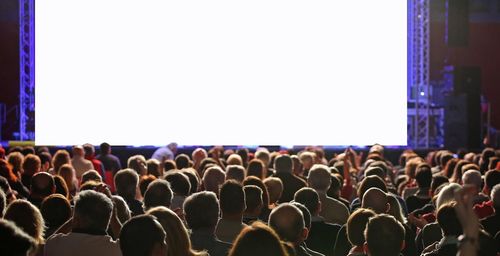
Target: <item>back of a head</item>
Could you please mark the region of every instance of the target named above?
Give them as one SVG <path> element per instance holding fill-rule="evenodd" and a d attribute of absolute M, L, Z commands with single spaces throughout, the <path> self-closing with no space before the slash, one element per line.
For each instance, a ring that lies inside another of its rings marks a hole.
<path fill-rule="evenodd" d="M 187 176 L 189 180 L 190 186 L 190 192 L 189 194 L 197 193 L 200 185 L 200 180 L 198 174 L 196 170 L 192 168 L 186 168 L 188 169 L 183 169 L 181 172 Z"/>
<path fill-rule="evenodd" d="M 297 202 L 290 202 L 290 204 L 297 207 L 301 212 L 303 216 L 305 227 L 306 228 L 309 230 L 311 229 L 312 219 L 311 212 L 307 209 L 308 208 L 301 203 Z"/>
<path fill-rule="evenodd" d="M 14 200 L 7 208 L 4 218 L 8 220 L 12 221 L 25 232 L 32 237 L 39 243 L 42 243 L 44 240 L 43 236 L 44 234 L 44 229 L 45 225 L 43 217 L 38 208 L 32 204 L 28 201 L 24 200 Z"/>
<path fill-rule="evenodd" d="M 242 214 L 246 208 L 245 195 L 242 184 L 241 184 L 234 180 L 228 180 L 221 186 L 219 195 L 220 201 L 220 207 L 223 216 L 226 214 Z"/>
<path fill-rule="evenodd" d="M 275 231 L 266 225 L 262 223 L 257 221 L 250 226 L 244 228 L 237 237 L 231 250 L 229 253 L 229 256 L 252 256 L 256 255 L 263 256 L 283 256 L 287 255 L 287 254 L 278 236 Z"/>
<path fill-rule="evenodd" d="M 262 208 L 264 203 L 263 202 L 263 193 L 262 189 L 257 186 L 253 185 L 245 185 L 243 189 L 244 189 L 245 200 L 246 206 L 246 211 L 249 212 L 253 212 Z"/>
<path fill-rule="evenodd" d="M 95 152 L 95 149 L 93 145 L 88 143 L 87 143 L 83 145 L 83 147 L 85 154 L 86 157 L 90 157 L 94 156 Z"/>
<path fill-rule="evenodd" d="M 377 188 L 383 191 L 383 192 L 387 192 L 387 187 L 385 183 L 380 177 L 373 175 L 372 176 L 368 176 L 363 179 L 360 184 L 358 188 L 358 195 L 361 200 L 368 189 L 373 188 Z"/>
<path fill-rule="evenodd" d="M 2 188 L 0 188 L 0 218 L 4 218 L 3 217 L 5 210 L 7 202 L 6 194 L 4 192 Z"/>
<path fill-rule="evenodd" d="M 74 214 L 74 218 L 78 218 L 79 228 L 101 231 L 106 231 L 110 220 L 111 214 L 113 210 L 113 204 L 111 200 L 103 194 L 92 190 L 87 190 L 85 191 L 81 191 L 77 196 L 75 200 Z"/>
<path fill-rule="evenodd" d="M 329 167 L 325 165 L 315 164 L 315 166 L 314 164 L 309 172 L 308 179 L 309 180 L 307 180 L 310 187 L 317 190 L 322 191 L 327 191 L 331 184 L 331 174 L 329 170 Z"/>
<path fill-rule="evenodd" d="M 152 175 L 158 178 L 161 176 L 161 172 L 160 163 L 161 162 L 156 159 L 149 159 L 146 161 L 147 171 L 148 175 Z"/>
<path fill-rule="evenodd" d="M 67 198 L 60 194 L 54 194 L 44 199 L 41 206 L 41 213 L 43 217 L 48 228 L 54 230 L 59 227 L 72 217 L 72 212 L 70 203 Z"/>
<path fill-rule="evenodd" d="M 158 206 L 170 207 L 172 201 L 173 193 L 168 182 L 164 180 L 160 179 L 156 179 L 148 185 L 144 195 L 144 208 L 147 209 Z"/>
<path fill-rule="evenodd" d="M 115 206 L 117 216 L 121 223 L 124 223 L 131 218 L 131 212 L 127 204 L 123 198 L 117 195 L 113 195 L 112 198 L 112 200 Z"/>
<path fill-rule="evenodd" d="M 95 170 L 88 170 L 82 174 L 81 180 L 81 184 L 82 184 L 88 181 L 92 180 L 98 182 L 102 182 L 102 178 L 100 174 Z"/>
<path fill-rule="evenodd" d="M 385 172 L 384 171 L 381 167 L 377 166 L 369 166 L 365 171 L 365 176 L 369 176 L 374 175 L 379 177 L 384 180 L 386 176 Z"/>
<path fill-rule="evenodd" d="M 305 224 L 302 212 L 295 206 L 289 203 L 284 203 L 273 209 L 269 217 L 269 226 L 273 228 L 277 232 L 281 239 L 290 242 L 294 243 L 298 242 L 303 231 L 305 227 Z"/>
<path fill-rule="evenodd" d="M 72 150 L 73 156 L 74 157 L 84 157 L 85 153 L 83 147 L 80 145 L 75 145 L 77 146 L 73 146 Z"/>
<path fill-rule="evenodd" d="M 36 173 L 40 171 L 41 166 L 41 162 L 40 158 L 36 155 L 32 154 L 28 154 L 24 159 L 22 165 L 23 170 L 25 175 L 32 176 Z"/>
<path fill-rule="evenodd" d="M 206 191 L 193 194 L 186 199 L 183 206 L 185 214 L 185 219 L 189 227 L 193 230 L 206 229 L 210 230 L 214 230 L 217 224 L 218 219 L 219 215 L 219 203 L 215 193 Z"/>
<path fill-rule="evenodd" d="M 276 172 L 281 173 L 290 173 L 292 172 L 293 164 L 292 160 L 289 155 L 285 154 L 281 155 L 279 155 L 275 158 L 274 163 L 274 165 Z"/>
<path fill-rule="evenodd" d="M 469 170 L 465 172 L 464 172 L 462 176 L 462 181 L 464 185 L 471 185 L 475 187 L 476 189 L 481 190 L 482 186 L 482 182 L 481 173 L 477 170 Z"/>
<path fill-rule="evenodd" d="M 426 163 L 422 163 L 417 166 L 415 176 L 416 182 L 419 188 L 430 188 L 430 187 L 432 180 L 432 172 L 431 167 L 427 164 Z"/>
<path fill-rule="evenodd" d="M 453 236 L 457 237 L 462 234 L 462 227 L 458 218 L 454 207 L 456 203 L 454 202 L 450 202 L 443 205 L 438 209 L 437 214 L 437 221 L 441 229 L 444 236 Z"/>
<path fill-rule="evenodd" d="M 177 169 L 177 166 L 174 160 L 167 160 L 163 162 L 164 172 L 168 172 L 168 171 Z"/>
<path fill-rule="evenodd" d="M 190 167 L 190 159 L 188 155 L 184 154 L 180 154 L 175 157 L 175 162 L 178 169 L 182 169 Z"/>
<path fill-rule="evenodd" d="M 28 255 L 35 250 L 37 246 L 37 242 L 32 237 L 16 226 L 13 222 L 6 220 L 0 218 L 0 232 L 1 236 L 0 243 L 0 251 L 3 254 L 13 256 L 24 256 Z"/>
<path fill-rule="evenodd" d="M 165 181 L 166 179 L 170 184 L 172 191 L 177 195 L 184 196 L 188 196 L 190 193 L 191 189 L 191 185 L 188 176 L 181 172 L 174 172 L 169 174 L 168 173 L 165 177 Z"/>
<path fill-rule="evenodd" d="M 280 198 L 284 189 L 282 181 L 278 178 L 274 177 L 268 177 L 263 181 L 268 191 L 269 197 L 269 203 L 272 204 L 277 202 Z"/>
<path fill-rule="evenodd" d="M 55 189 L 55 183 L 53 177 L 49 173 L 43 172 L 39 172 L 41 173 L 36 173 L 32 178 L 31 189 L 31 193 L 32 195 L 36 195 L 42 197 L 46 197 L 54 193 Z"/>
<path fill-rule="evenodd" d="M 491 199 L 493 203 L 493 206 L 495 210 L 496 214 L 500 214 L 500 184 L 496 184 L 491 191 Z"/>
<path fill-rule="evenodd" d="M 389 205 L 386 193 L 378 188 L 371 188 L 367 190 L 363 196 L 362 201 L 362 208 L 372 209 L 374 211 L 379 214 L 382 213 L 386 213 L 389 208 Z"/>
<path fill-rule="evenodd" d="M 232 179 L 237 181 L 241 183 L 245 178 L 245 168 L 239 165 L 230 165 L 226 167 L 226 180 Z"/>
<path fill-rule="evenodd" d="M 308 210 L 312 216 L 316 216 L 319 211 L 319 206 L 320 202 L 318 193 L 313 189 L 308 187 L 304 187 L 297 191 L 294 196 L 294 201 L 304 205 Z"/>
<path fill-rule="evenodd" d="M 115 175 L 114 180 L 117 193 L 125 199 L 127 200 L 135 197 L 136 189 L 138 185 L 139 179 L 139 177 L 137 173 L 132 169 L 125 169 L 118 171 Z"/>
<path fill-rule="evenodd" d="M 225 181 L 225 174 L 223 170 L 220 167 L 216 166 L 212 166 L 207 169 L 204 173 L 203 178 L 203 184 L 206 190 L 218 194 L 219 190 L 219 186 Z"/>
<path fill-rule="evenodd" d="M 227 164 L 230 165 L 238 165 L 243 166 L 243 160 L 240 155 L 239 155 L 235 153 L 230 155 L 229 156 L 227 159 Z"/>
<path fill-rule="evenodd" d="M 254 176 L 260 178 L 258 179 L 263 179 L 265 178 L 264 169 L 264 164 L 261 160 L 257 159 L 253 159 L 248 163 L 247 172 L 247 176 Z"/>
<path fill-rule="evenodd" d="M 369 209 L 359 208 L 351 214 L 348 219 L 346 228 L 347 234 L 348 239 L 350 243 L 356 246 L 362 246 L 365 242 L 364 231 L 369 219 L 377 215 L 376 213 Z"/>
<path fill-rule="evenodd" d="M 436 202 L 436 208 L 438 209 L 443 205 L 447 203 L 455 200 L 455 195 L 454 197 L 455 192 L 459 190 L 462 187 L 458 184 L 454 183 L 450 183 L 450 184 L 444 186 L 440 191 L 437 197 Z"/>
<path fill-rule="evenodd" d="M 485 184 L 488 189 L 491 190 L 495 185 L 500 184 L 500 170 L 491 170 L 485 173 Z"/>
<path fill-rule="evenodd" d="M 159 255 L 154 253 L 157 249 L 165 253 L 160 255 L 166 255 L 167 251 L 166 238 L 166 234 L 161 225 L 153 215 L 139 215 L 132 218 L 124 224 L 121 230 L 119 238 L 120 238 L 120 246 L 123 256 L 146 256 Z"/>
<path fill-rule="evenodd" d="M 129 157 L 127 161 L 127 168 L 131 169 L 138 173 L 140 175 L 145 175 L 147 172 L 146 158 L 142 155 L 134 155 L 130 157 Z"/>
<path fill-rule="evenodd" d="M 255 153 L 255 159 L 258 159 L 262 161 L 265 165 L 268 165 L 270 161 L 270 154 L 268 150 L 266 149 L 258 149 Z"/>
<path fill-rule="evenodd" d="M 175 212 L 165 207 L 159 206 L 161 207 L 155 207 L 146 212 L 148 215 L 152 215 L 156 217 L 158 222 L 161 224 L 164 230 L 168 234 L 166 239 L 168 246 L 168 255 L 191 255 L 191 243 L 189 238 L 188 233 L 182 221 Z"/>
<path fill-rule="evenodd" d="M 101 143 L 99 149 L 100 147 L 100 153 L 106 155 L 104 154 L 109 154 L 111 152 L 111 148 L 110 144 L 109 144 L 105 142 L 103 143 Z"/>
<path fill-rule="evenodd" d="M 398 256 L 403 247 L 405 236 L 405 230 L 401 223 L 392 216 L 385 214 L 381 214 L 374 217 L 370 218 L 366 226 L 365 233 L 365 238 L 370 256 Z"/>

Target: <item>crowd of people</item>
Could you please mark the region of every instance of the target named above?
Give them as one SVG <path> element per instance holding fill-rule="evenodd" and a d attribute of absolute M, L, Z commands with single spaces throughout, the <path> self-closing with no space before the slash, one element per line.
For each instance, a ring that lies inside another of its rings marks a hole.
<path fill-rule="evenodd" d="M 93 145 L 87 144 L 57 150 L 45 147 L 22 147 L 0 148 L 0 255 L 36 255 L 57 256 L 61 255 L 186 256 L 294 256 L 343 256 L 490 255 L 500 255 L 500 150 L 486 148 L 478 153 L 462 151 L 434 150 L 421 155 L 411 150 L 403 150 L 396 164 L 384 157 L 384 146 L 374 145 L 369 150 L 357 152 L 351 148 L 329 157 L 321 147 L 307 147 L 297 152 L 278 151 L 272 152 L 265 148 L 249 149 L 197 148 L 189 155 L 177 153 L 177 145 L 173 143 L 159 149 L 148 159 L 142 155 L 130 156 L 122 168 L 122 160 L 113 154 L 110 144 L 102 143 L 96 151 Z"/>

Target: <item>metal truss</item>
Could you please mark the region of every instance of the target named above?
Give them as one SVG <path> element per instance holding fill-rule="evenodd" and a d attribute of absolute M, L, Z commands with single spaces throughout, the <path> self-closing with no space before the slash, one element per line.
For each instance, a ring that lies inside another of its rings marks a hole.
<path fill-rule="evenodd" d="M 35 64 L 34 60 L 35 56 L 34 31 L 35 27 L 34 20 L 34 0 L 19 0 L 19 23 L 20 61 L 20 82 L 19 105 L 19 140 L 23 141 L 28 140 L 34 140 L 35 132 L 35 68 Z"/>
<path fill-rule="evenodd" d="M 408 144 L 414 148 L 428 148 L 435 145 L 431 145 L 431 141 L 436 141 L 431 138 L 431 116 L 434 115 L 431 111 L 431 95 L 432 91 L 430 87 L 429 74 L 429 51 L 430 47 L 429 43 L 430 25 L 430 0 L 408 0 L 409 8 L 408 45 L 409 49 L 408 76 L 409 101 L 408 122 L 409 126 L 408 133 Z"/>

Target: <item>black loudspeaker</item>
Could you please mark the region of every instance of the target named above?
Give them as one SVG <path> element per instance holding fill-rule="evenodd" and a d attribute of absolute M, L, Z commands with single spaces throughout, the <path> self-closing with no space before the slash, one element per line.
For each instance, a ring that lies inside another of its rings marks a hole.
<path fill-rule="evenodd" d="M 465 147 L 469 149 L 479 149 L 481 146 L 481 77 L 481 70 L 477 67 L 458 67 L 453 70 L 453 79 L 452 79 L 454 91 L 452 95 L 448 96 L 445 101 L 445 147 L 452 149 L 456 149 L 461 147 Z"/>
<path fill-rule="evenodd" d="M 446 3 L 446 42 L 448 46 L 457 47 L 463 47 L 468 45 L 469 29 L 469 0 L 447 0 Z"/>

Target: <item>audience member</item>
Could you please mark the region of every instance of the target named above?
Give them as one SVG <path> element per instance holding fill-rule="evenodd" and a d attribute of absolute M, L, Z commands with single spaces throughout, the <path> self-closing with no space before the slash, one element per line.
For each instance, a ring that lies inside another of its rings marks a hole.
<path fill-rule="evenodd" d="M 161 178 L 163 175 L 163 171 L 162 167 L 160 163 L 161 162 L 156 159 L 148 159 L 146 162 L 147 170 L 147 174 L 155 176 L 157 178 Z"/>
<path fill-rule="evenodd" d="M 71 160 L 71 164 L 75 170 L 76 174 L 76 178 L 80 180 L 83 173 L 87 172 L 86 171 L 94 169 L 94 167 L 91 161 L 85 159 L 85 154 L 84 150 L 82 146 L 74 146 L 72 150 L 73 156 Z"/>
<path fill-rule="evenodd" d="M 75 169 L 70 165 L 72 164 L 63 164 L 59 169 L 58 175 L 60 175 L 64 180 L 68 188 L 69 193 L 71 198 L 77 194 L 78 190 L 78 181 L 76 178 Z"/>
<path fill-rule="evenodd" d="M 250 224 L 258 220 L 264 206 L 264 203 L 262 198 L 263 190 L 257 186 L 253 185 L 244 185 L 244 191 L 246 207 L 243 214 L 243 222 L 249 225 Z"/>
<path fill-rule="evenodd" d="M 139 215 L 132 218 L 124 224 L 120 234 L 120 248 L 123 256 L 166 256 L 168 251 L 168 246 L 166 242 L 166 233 L 161 225 L 153 215 Z"/>
<path fill-rule="evenodd" d="M 269 195 L 269 204 L 270 210 L 278 205 L 278 203 L 277 203 L 281 196 L 283 191 L 283 185 L 282 181 L 278 178 L 274 177 L 268 177 L 263 181 L 268 191 Z"/>
<path fill-rule="evenodd" d="M 191 187 L 188 176 L 181 172 L 176 172 L 165 175 L 165 180 L 169 182 L 173 193 L 172 204 L 171 202 L 170 208 L 174 210 L 177 209 L 182 209 L 183 204 L 186 198 L 190 195 Z"/>
<path fill-rule="evenodd" d="M 364 247 L 366 240 L 365 241 L 364 231 L 369 220 L 371 218 L 376 216 L 376 213 L 369 209 L 359 208 L 351 214 L 347 222 L 346 227 L 347 236 L 348 240 L 353 246 L 349 252 L 348 256 L 359 256 L 364 255 Z"/>
<path fill-rule="evenodd" d="M 175 143 L 171 143 L 166 146 L 158 148 L 153 154 L 151 157 L 151 158 L 156 159 L 161 162 L 165 162 L 167 160 L 173 160 L 177 151 L 177 146 L 179 146 Z"/>
<path fill-rule="evenodd" d="M 23 173 L 21 176 L 21 181 L 25 187 L 30 188 L 31 186 L 31 179 L 36 173 L 40 172 L 41 168 L 41 163 L 40 158 L 36 155 L 32 154 L 28 154 L 24 159 L 22 165 Z"/>
<path fill-rule="evenodd" d="M 226 180 L 232 179 L 237 181 L 241 183 L 243 182 L 246 176 L 244 167 L 243 167 L 239 165 L 230 165 L 226 167 Z"/>
<path fill-rule="evenodd" d="M 230 252 L 229 251 L 229 256 L 253 256 L 257 255 L 262 256 L 289 256 L 283 244 L 274 230 L 263 223 L 256 221 L 251 226 L 245 227 L 236 239 L 234 244 Z"/>
<path fill-rule="evenodd" d="M 142 202 L 136 199 L 138 191 L 139 176 L 138 176 L 137 172 L 131 169 L 125 169 L 117 172 L 114 178 L 116 190 L 117 194 L 121 196 L 127 203 L 132 214 L 134 216 L 145 213 L 142 207 Z"/>
<path fill-rule="evenodd" d="M 16 200 L 9 204 L 5 212 L 4 218 L 11 221 L 29 235 L 36 241 L 39 246 L 45 243 L 44 234 L 45 224 L 44 219 L 38 208 L 36 206 L 25 200 Z"/>
<path fill-rule="evenodd" d="M 295 193 L 301 188 L 307 186 L 306 182 L 302 179 L 296 176 L 292 172 L 293 164 L 291 159 L 289 155 L 280 155 L 275 158 L 274 163 L 274 167 L 277 172 L 273 175 L 278 178 L 282 181 L 283 185 L 283 192 L 281 197 L 278 202 L 279 203 L 288 202 L 292 200 Z"/>
<path fill-rule="evenodd" d="M 0 219 L 0 232 L 1 236 L 0 243 L 0 252 L 5 253 L 5 255 L 17 256 L 21 256 L 32 255 L 32 253 L 36 251 L 37 247 L 37 242 L 30 236 L 14 224 L 14 223 L 4 219 Z"/>
<path fill-rule="evenodd" d="M 86 143 L 88 144 L 84 144 L 83 147 L 85 154 L 84 158 L 92 163 L 93 167 L 94 170 L 103 178 L 107 177 L 106 176 L 105 172 L 105 168 L 102 162 L 95 157 L 95 148 L 93 145 Z"/>
<path fill-rule="evenodd" d="M 219 193 L 219 187 L 224 183 L 225 179 L 225 174 L 223 170 L 220 167 L 216 166 L 212 166 L 207 169 L 203 174 L 202 183 L 205 190 L 208 191 L 215 193 L 217 196 Z"/>
<path fill-rule="evenodd" d="M 60 194 L 53 194 L 44 199 L 41 205 L 40 210 L 46 225 L 45 238 L 49 237 L 66 222 L 72 217 L 72 211 L 70 203 L 68 199 L 64 196 Z"/>
<path fill-rule="evenodd" d="M 232 180 L 228 180 L 221 186 L 219 195 L 220 201 L 221 219 L 219 219 L 215 233 L 220 240 L 225 242 L 232 243 L 236 238 L 243 228 L 245 228 L 247 225 L 243 223 L 243 214 L 246 208 L 245 192 L 242 185 L 236 181 Z"/>
<path fill-rule="evenodd" d="M 199 192 L 189 196 L 185 201 L 184 204 L 185 219 L 188 226 L 191 230 L 190 239 L 194 250 L 206 250 L 210 256 L 223 256 L 228 254 L 231 244 L 219 240 L 215 235 L 215 231 L 219 216 L 219 203 L 215 193 L 208 191 Z"/>
<path fill-rule="evenodd" d="M 111 146 L 107 143 L 103 143 L 101 144 L 100 145 L 100 154 L 96 156 L 96 160 L 97 159 L 102 162 L 103 166 L 104 164 L 105 171 L 110 172 L 114 175 L 115 174 L 120 170 L 122 169 L 121 163 L 119 159 L 119 158 L 112 154 Z"/>
<path fill-rule="evenodd" d="M 404 244 L 405 231 L 402 225 L 392 216 L 385 214 L 380 214 L 371 218 L 370 218 L 366 226 L 365 233 L 365 238 L 366 242 L 365 253 L 369 256 L 399 256 Z"/>
<path fill-rule="evenodd" d="M 28 199 L 29 201 L 39 208 L 41 207 L 41 204 L 44 199 L 54 193 L 56 189 L 55 184 L 53 177 L 49 173 L 43 172 L 39 172 L 32 177 L 32 182 L 30 192 Z"/>
<path fill-rule="evenodd" d="M 151 183 L 146 190 L 144 198 L 144 207 L 146 211 L 151 208 L 161 206 L 169 208 L 172 203 L 173 193 L 168 182 L 161 179 L 157 179 Z M 131 215 L 134 215 L 133 210 Z"/>

